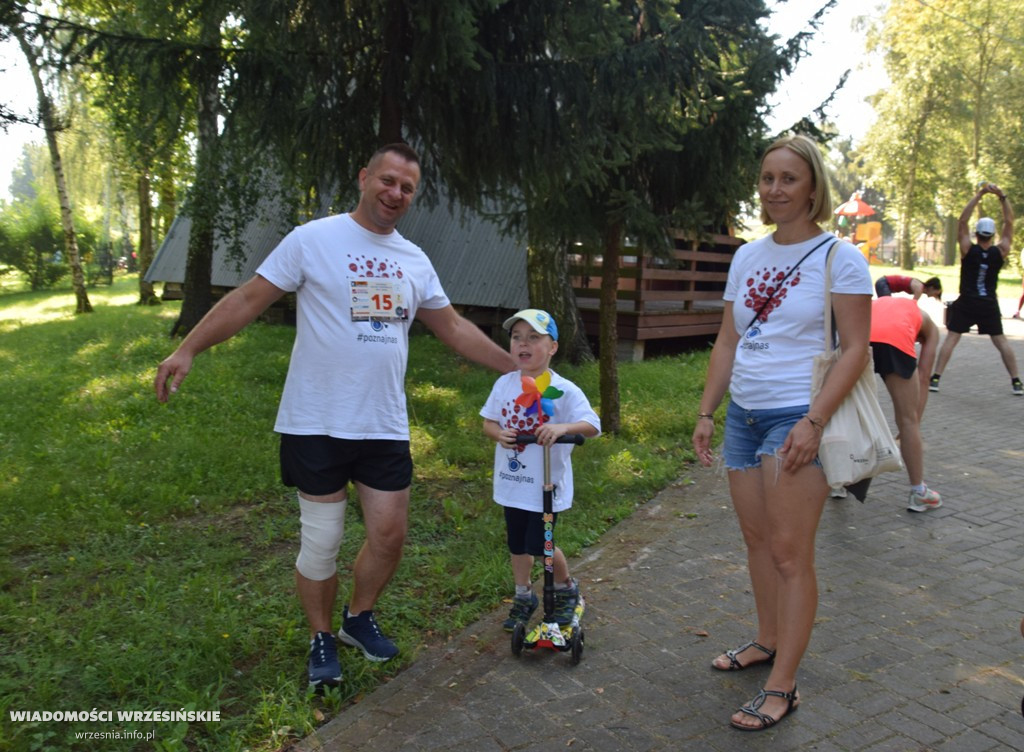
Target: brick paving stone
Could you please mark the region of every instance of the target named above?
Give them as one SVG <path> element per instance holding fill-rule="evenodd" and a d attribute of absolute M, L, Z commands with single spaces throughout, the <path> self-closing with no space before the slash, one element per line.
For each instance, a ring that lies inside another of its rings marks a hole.
<path fill-rule="evenodd" d="M 879 723 L 873 718 L 851 727 L 847 727 L 831 739 L 842 748 L 849 750 L 858 750 L 869 749 L 872 745 L 899 735 L 894 733 L 891 729 Z M 914 745 L 908 744 L 909 740 L 904 737 L 903 749 L 911 749 Z"/>
<path fill-rule="evenodd" d="M 934 748 L 930 746 L 923 746 L 914 744 L 905 737 L 901 736 L 895 736 L 871 745 L 863 749 L 863 752 L 935 752 Z"/>
<path fill-rule="evenodd" d="M 1024 749 L 1024 732 L 1021 728 L 1021 717 L 1018 712 L 1004 717 L 1001 721 L 988 723 L 974 731 L 988 738 L 992 738 L 1002 746 L 996 748 L 1003 750 L 1019 750 Z"/>
<path fill-rule="evenodd" d="M 1005 714 L 1006 708 L 984 698 L 971 697 L 968 701 L 952 710 L 947 711 L 950 716 L 966 726 L 973 728 L 981 727 L 986 723 Z M 932 698 L 925 698 L 922 702 L 930 707 L 935 707 L 928 701 Z"/>
<path fill-rule="evenodd" d="M 1000 742 L 976 733 L 968 732 L 944 740 L 935 746 L 935 752 L 995 752 L 999 750 L 1005 750 L 1005 746 Z"/>
<path fill-rule="evenodd" d="M 931 734 L 937 734 L 942 738 L 949 737 L 961 733 L 965 730 L 965 724 L 961 722 L 956 714 L 942 714 L 936 712 L 922 703 L 913 703 L 901 708 L 900 715 L 918 725 L 922 726 L 928 730 L 929 742 L 931 742 Z M 913 734 L 904 728 L 898 728 L 897 730 L 920 739 L 921 737 Z M 879 721 L 886 722 L 884 717 Z"/>
<path fill-rule="evenodd" d="M 811 746 L 806 748 L 815 752 L 849 752 L 849 751 L 837 745 L 830 740 L 826 739 L 815 743 Z"/>
<path fill-rule="evenodd" d="M 906 474 L 894 473 L 876 479 L 864 505 L 850 499 L 827 503 L 820 525 L 817 562 L 821 599 L 814 633 L 800 671 L 801 709 L 772 730 L 747 735 L 727 727 L 730 713 L 754 695 L 767 675 L 767 668 L 727 673 L 709 669 L 713 656 L 754 637 L 754 615 L 742 544 L 723 476 L 694 467 L 572 562 L 588 598 L 587 645 L 581 665 L 571 667 L 568 655 L 536 650 L 514 658 L 499 624 L 508 606 L 501 606 L 442 646 L 426 648 L 407 669 L 293 746 L 293 752 L 493 752 L 549 752 L 553 749 L 616 752 L 773 750 L 832 752 L 984 752 L 1023 749 L 1024 643 L 1017 628 L 1024 611 L 1024 518 L 1018 505 L 1024 489 L 1021 425 L 1024 401 L 1009 397 L 1003 365 L 986 337 L 964 336 L 943 376 L 941 393 L 930 395 L 923 430 L 927 482 L 944 496 L 943 508 L 922 514 L 906 512 Z M 1005 321 L 1006 333 L 1024 368 L 1024 322 Z M 891 416 L 886 389 L 880 385 L 880 401 Z"/>

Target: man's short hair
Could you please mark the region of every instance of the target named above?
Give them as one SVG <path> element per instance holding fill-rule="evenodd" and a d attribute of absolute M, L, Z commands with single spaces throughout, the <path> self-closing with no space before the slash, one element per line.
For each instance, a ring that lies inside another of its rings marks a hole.
<path fill-rule="evenodd" d="M 397 142 L 385 145 L 376 150 L 369 160 L 370 165 L 386 153 L 396 153 L 407 161 L 420 166 L 420 159 L 417 152 L 408 144 L 400 142 Z"/>
<path fill-rule="evenodd" d="M 942 285 L 940 279 L 937 277 L 933 277 L 923 282 L 923 286 L 927 288 L 931 288 L 936 290 L 941 293 L 942 289 Z"/>

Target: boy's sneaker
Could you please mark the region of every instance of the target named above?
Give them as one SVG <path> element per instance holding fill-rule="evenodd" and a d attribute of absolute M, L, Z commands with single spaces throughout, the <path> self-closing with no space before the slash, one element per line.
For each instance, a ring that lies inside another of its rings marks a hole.
<path fill-rule="evenodd" d="M 514 596 L 509 615 L 504 621 L 502 626 L 505 631 L 512 632 L 518 623 L 526 624 L 538 606 L 538 598 L 535 592 L 531 591 L 528 597 Z"/>
<path fill-rule="evenodd" d="M 310 652 L 308 662 L 308 680 L 310 686 L 336 686 L 340 684 L 342 679 L 342 673 L 337 654 L 337 648 L 334 635 L 330 632 L 321 631 L 316 633 L 310 644 Z"/>
<path fill-rule="evenodd" d="M 930 489 L 926 488 L 924 493 L 920 495 L 912 490 L 910 491 L 907 509 L 914 512 L 924 512 L 941 507 L 942 503 L 940 495 L 936 492 Z"/>
<path fill-rule="evenodd" d="M 554 617 L 559 626 L 567 626 L 572 623 L 575 609 L 579 601 L 579 589 L 577 579 L 571 578 L 571 587 L 560 589 L 555 589 L 553 593 L 554 601 Z"/>
<path fill-rule="evenodd" d="M 937 375 L 932 375 L 929 381 L 929 392 L 939 392 L 939 383 L 940 377 Z"/>
<path fill-rule="evenodd" d="M 346 605 L 343 611 L 342 625 L 338 636 L 344 644 L 354 647 L 359 648 L 367 659 L 376 662 L 385 662 L 397 655 L 399 651 L 396 645 L 382 633 L 374 617 L 372 610 L 363 612 L 356 616 L 351 616 Z"/>
<path fill-rule="evenodd" d="M 1024 395 L 1024 384 L 1019 377 L 1012 380 L 1012 391 L 1013 395 L 1020 396 Z"/>

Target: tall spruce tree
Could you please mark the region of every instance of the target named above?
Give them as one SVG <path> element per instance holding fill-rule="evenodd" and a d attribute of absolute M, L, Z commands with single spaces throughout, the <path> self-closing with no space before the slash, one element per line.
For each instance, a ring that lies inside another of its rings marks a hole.
<path fill-rule="evenodd" d="M 552 4 L 521 0 L 506 2 L 413 2 L 390 0 L 386 3 L 308 4 L 295 16 L 288 4 L 276 6 L 277 24 L 262 24 L 248 41 L 263 49 L 286 53 L 287 70 L 268 75 L 271 56 L 253 56 L 254 69 L 240 72 L 240 82 L 262 92 L 238 100 L 274 100 L 277 106 L 261 132 L 286 149 L 284 163 L 303 168 L 310 186 L 338 167 L 334 178 L 346 187 L 372 145 L 399 137 L 422 148 L 428 179 L 442 178 L 450 194 L 470 207 L 498 197 L 510 228 L 527 224 L 531 248 L 531 291 L 547 297 L 533 300 L 576 323 L 576 304 L 569 298 L 563 251 L 569 238 L 600 245 L 606 264 L 602 310 L 602 413 L 612 431 L 618 424 L 615 333 L 616 258 L 626 233 L 663 242 L 669 220 L 704 229 L 726 225 L 749 192 L 751 172 L 763 133 L 763 101 L 798 51 L 777 48 L 757 23 L 767 13 L 761 0 L 716 3 L 669 2 Z M 296 50 L 303 50 L 308 64 L 295 65 Z"/>
<path fill-rule="evenodd" d="M 166 29 L 162 37 L 95 45 L 108 62 L 129 49 L 146 49 L 177 67 L 195 87 L 197 104 L 197 172 L 192 196 L 193 240 L 182 325 L 192 323 L 184 311 L 203 311 L 203 280 L 209 288 L 204 247 L 212 249 L 211 223 L 199 213 L 222 205 L 214 180 L 226 141 L 238 152 L 261 153 L 281 169 L 281 181 L 314 191 L 335 190 L 346 204 L 354 199 L 354 175 L 377 145 L 400 138 L 418 147 L 423 155 L 426 194 L 440 178 L 449 194 L 471 208 L 496 199 L 506 209 L 509 228 L 528 228 L 531 247 L 560 249 L 553 253 L 532 253 L 531 278 L 565 280 L 565 264 L 560 252 L 572 240 L 592 240 L 612 261 L 626 235 L 663 241 L 668 223 L 701 228 L 724 226 L 749 192 L 749 170 L 763 134 L 763 99 L 799 52 L 793 44 L 777 48 L 757 23 L 766 13 L 762 0 L 731 0 L 727 2 L 540 3 L 535 0 L 406 0 L 292 3 L 288 0 L 240 0 L 229 8 L 219 3 L 186 4 L 190 26 Z M 610 322 L 602 335 L 603 397 L 613 430 L 617 423 L 612 288 L 618 281 L 608 277 L 603 318 Z M 567 302 L 568 282 L 531 288 L 559 300 L 534 300 L 557 311 L 576 308 Z M 230 28 L 230 45 L 220 34 Z"/>

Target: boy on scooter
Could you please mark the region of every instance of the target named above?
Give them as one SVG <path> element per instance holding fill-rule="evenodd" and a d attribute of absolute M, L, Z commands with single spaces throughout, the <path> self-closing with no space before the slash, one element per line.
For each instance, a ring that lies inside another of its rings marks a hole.
<path fill-rule="evenodd" d="M 502 326 L 510 335 L 510 352 L 521 368 L 498 378 L 481 412 L 484 434 L 496 443 L 493 476 L 494 501 L 504 507 L 508 546 L 515 583 L 513 604 L 502 628 L 511 633 L 518 623 L 527 623 L 539 604 L 532 586 L 532 570 L 535 557 L 544 557 L 544 523 L 542 516 L 542 446 L 550 447 L 551 479 L 555 486 L 553 505 L 554 516 L 570 508 L 573 500 L 573 477 L 570 457 L 573 444 L 555 444 L 556 439 L 567 434 L 581 434 L 589 439 L 600 434 L 600 420 L 580 388 L 549 369 L 550 362 L 558 348 L 557 324 L 546 311 L 526 308 L 507 319 Z M 556 545 L 553 557 L 555 619 L 562 626 L 569 624 L 579 599 L 579 585 L 571 576 L 564 553 Z M 516 445 L 517 434 L 535 434 L 537 444 Z"/>

